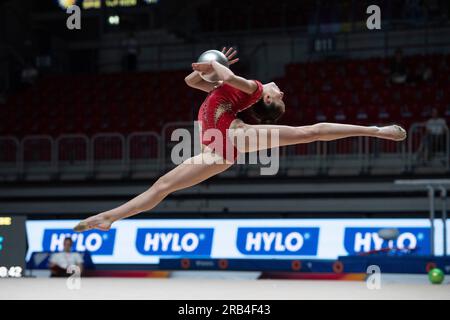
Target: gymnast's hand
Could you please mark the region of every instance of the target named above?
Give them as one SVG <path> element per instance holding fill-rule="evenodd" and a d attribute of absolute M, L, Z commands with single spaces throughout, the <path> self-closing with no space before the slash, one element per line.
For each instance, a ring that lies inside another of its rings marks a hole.
<path fill-rule="evenodd" d="M 207 62 L 203 62 L 195 63 L 192 64 L 193 71 L 194 70 L 204 75 L 214 72 L 214 68 L 212 64 L 212 60 Z M 227 47 L 223 47 L 222 52 L 226 57 L 228 60 L 228 65 L 230 66 L 238 62 L 240 58 L 234 58 L 237 54 L 237 50 L 231 47 L 227 49 Z"/>
<path fill-rule="evenodd" d="M 228 60 L 229 66 L 238 62 L 239 60 L 239 58 L 234 58 L 237 54 L 237 50 L 232 47 L 228 48 L 228 51 L 226 47 L 223 47 L 222 52 L 227 58 Z"/>
<path fill-rule="evenodd" d="M 237 57 L 233 59 L 237 54 L 237 50 L 232 47 L 228 48 L 228 50 L 227 51 L 227 47 L 223 47 L 222 52 L 226 57 L 227 57 L 229 66 L 238 62 L 240 60 Z M 216 85 L 213 87 L 216 89 L 221 86 L 223 85 L 223 81 L 218 81 Z"/>
<path fill-rule="evenodd" d="M 214 69 L 212 65 L 212 61 L 210 61 L 206 62 L 192 63 L 192 68 L 193 70 L 198 72 L 203 75 L 209 74 L 210 73 L 214 71 Z"/>

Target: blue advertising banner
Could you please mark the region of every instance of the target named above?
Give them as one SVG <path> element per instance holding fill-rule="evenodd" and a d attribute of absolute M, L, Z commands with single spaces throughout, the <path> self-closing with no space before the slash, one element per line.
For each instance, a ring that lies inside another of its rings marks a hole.
<path fill-rule="evenodd" d="M 89 251 L 95 264 L 158 264 L 160 258 L 247 259 L 335 259 L 339 256 L 355 255 L 392 248 L 411 251 L 416 255 L 430 255 L 430 221 L 426 219 L 189 219 L 141 219 L 126 219 L 113 224 L 112 229 L 108 232 L 93 230 L 83 233 L 78 233 L 71 231 L 78 221 L 72 220 L 33 220 L 26 223 L 28 246 L 27 259 L 35 252 L 47 251 L 52 252 L 62 250 L 64 238 L 71 237 L 74 243 L 73 251 Z M 443 251 L 442 220 L 435 220 L 435 254 L 440 255 Z M 385 228 L 398 228 L 398 237 L 394 240 L 387 241 L 380 238 L 378 231 Z"/>

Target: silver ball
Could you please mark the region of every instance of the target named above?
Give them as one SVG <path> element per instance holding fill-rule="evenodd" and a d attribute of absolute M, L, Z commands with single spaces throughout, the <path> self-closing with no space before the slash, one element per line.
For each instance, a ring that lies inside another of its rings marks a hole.
<path fill-rule="evenodd" d="M 217 50 L 208 50 L 201 54 L 198 60 L 199 63 L 204 62 L 216 61 L 226 67 L 229 67 L 229 62 L 227 57 L 221 52 Z M 205 75 L 200 74 L 202 78 L 206 81 L 211 82 L 215 82 L 219 81 L 219 79 L 216 73 L 212 71 L 212 73 Z"/>

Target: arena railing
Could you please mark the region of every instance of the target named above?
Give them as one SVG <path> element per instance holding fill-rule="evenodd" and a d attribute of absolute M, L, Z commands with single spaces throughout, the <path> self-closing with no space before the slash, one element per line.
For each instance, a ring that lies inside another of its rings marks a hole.
<path fill-rule="evenodd" d="M 413 123 L 409 130 L 408 149 L 408 170 L 412 171 L 419 167 L 425 168 L 427 167 L 438 168 L 445 171 L 450 171 L 450 131 L 447 125 L 443 129 L 444 133 L 438 137 L 430 135 L 427 131 L 426 127 L 426 123 Z"/>
<path fill-rule="evenodd" d="M 20 142 L 18 138 L 11 136 L 0 136 L 0 175 L 10 173 L 12 172 L 17 174 L 22 166 L 21 163 L 21 153 Z"/>
<path fill-rule="evenodd" d="M 323 161 L 320 163 L 323 167 L 322 171 L 325 171 L 331 174 L 356 174 L 361 173 L 364 169 L 364 137 L 358 137 L 356 138 L 345 139 L 327 142 L 323 142 Z"/>
<path fill-rule="evenodd" d="M 85 135 L 79 134 L 65 134 L 58 137 L 55 145 L 56 149 L 55 154 L 59 177 L 60 176 L 78 174 L 83 174 L 87 176 L 92 172 L 92 158 L 89 138 Z"/>
<path fill-rule="evenodd" d="M 155 174 L 161 171 L 160 160 L 160 136 L 155 132 L 134 132 L 127 136 L 119 133 L 104 133 L 95 135 L 91 137 L 81 134 L 62 134 L 56 138 L 46 135 L 35 135 L 25 136 L 20 141 L 17 137 L 9 136 L 0 136 L 0 181 L 28 179 L 33 180 L 41 178 L 47 180 L 71 177 L 82 178 L 94 177 L 99 178 L 107 175 L 118 176 L 135 175 L 140 172 L 146 173 L 150 170 Z M 145 139 L 152 144 L 150 153 L 133 154 L 133 149 L 137 139 Z"/>
<path fill-rule="evenodd" d="M 376 174 L 401 174 L 407 170 L 407 144 L 405 141 L 401 142 L 390 141 L 390 140 L 377 139 L 366 137 L 365 140 L 365 149 L 364 153 L 365 159 L 364 168 L 364 172 Z M 377 124 L 380 126 L 387 125 L 385 124 Z"/>
<path fill-rule="evenodd" d="M 125 135 L 118 133 L 100 133 L 93 136 L 91 142 L 91 153 L 93 161 L 93 171 L 94 177 L 100 176 L 99 178 L 109 175 L 120 178 L 126 173 L 126 158 Z"/>
<path fill-rule="evenodd" d="M 406 143 L 380 140 L 371 138 L 360 137 L 327 142 L 319 142 L 286 147 L 281 153 L 283 166 L 282 170 L 294 172 L 299 171 L 321 174 L 340 175 L 351 175 L 365 173 L 377 173 L 396 174 L 404 172 L 407 166 L 407 147 Z"/>
<path fill-rule="evenodd" d="M 173 168 L 177 165 L 172 160 L 172 152 L 175 152 L 173 148 L 175 145 L 181 142 L 183 138 L 176 136 L 172 136 L 174 130 L 179 129 L 184 129 L 188 131 L 190 135 L 190 142 L 191 148 L 190 152 L 182 155 L 182 159 L 185 160 L 192 156 L 193 156 L 200 152 L 200 146 L 195 144 L 200 142 L 200 138 L 199 127 L 195 125 L 195 123 L 191 121 L 183 121 L 181 122 L 169 122 L 164 125 L 161 131 L 161 167 L 165 173 Z M 230 169 L 220 174 L 220 176 L 231 176 L 246 175 L 249 167 L 235 166 Z M 179 141 L 171 139 L 179 139 Z M 198 139 L 198 141 L 194 140 Z"/>
<path fill-rule="evenodd" d="M 32 177 L 54 176 L 57 172 L 57 167 L 55 153 L 56 148 L 55 147 L 56 142 L 50 135 L 31 135 L 23 138 L 20 145 L 21 151 L 21 158 L 19 172 L 20 176 L 26 175 L 27 177 L 34 176 Z"/>
<path fill-rule="evenodd" d="M 126 168 L 128 169 L 127 176 L 134 177 L 139 175 L 148 174 L 153 175 L 160 172 L 161 164 L 161 136 L 154 132 L 134 132 L 127 136 L 125 145 L 126 149 Z"/>
<path fill-rule="evenodd" d="M 182 137 L 176 137 L 181 141 L 173 141 L 172 138 L 174 130 L 179 129 L 187 130 L 189 132 L 191 141 L 191 154 L 183 154 L 183 158 L 184 160 L 195 154 L 194 153 L 194 141 L 197 129 L 197 133 L 199 129 L 194 126 L 194 122 L 190 121 L 184 121 L 182 122 L 172 122 L 166 123 L 163 127 L 161 131 L 161 148 L 160 152 L 161 158 L 161 165 L 165 171 L 169 170 L 175 166 L 171 160 L 171 156 L 173 148 L 177 143 L 181 142 Z"/>
<path fill-rule="evenodd" d="M 324 160 L 324 151 L 325 143 L 321 142 L 314 142 L 316 143 L 305 144 L 301 144 L 290 146 L 284 147 L 280 153 L 281 158 L 280 161 L 282 173 L 283 172 L 294 175 L 298 172 L 301 172 L 306 175 L 313 174 L 319 174 L 322 167 L 323 167 L 322 163 Z"/>
<path fill-rule="evenodd" d="M 17 137 L 7 136 L 0 137 L 0 180 L 19 179 L 37 175 L 46 175 L 51 179 L 71 176 L 75 175 L 100 179 L 107 176 L 120 177 L 155 176 L 174 167 L 171 157 L 174 144 L 179 142 L 171 140 L 173 130 L 185 127 L 191 134 L 191 154 L 184 157 L 191 156 L 194 151 L 194 129 L 193 122 L 174 122 L 165 124 L 160 134 L 153 132 L 135 132 L 128 135 L 117 133 L 102 133 L 90 137 L 80 134 L 64 134 L 56 138 L 45 135 L 26 136 L 20 141 Z M 397 174 L 406 171 L 413 172 L 424 169 L 445 172 L 450 172 L 450 134 L 447 126 L 442 140 L 432 146 L 432 155 L 429 161 L 424 162 L 422 156 L 427 137 L 424 124 L 416 123 L 409 128 L 409 140 L 401 143 L 369 138 L 346 139 L 333 142 L 320 142 L 284 147 L 280 150 L 280 171 L 291 175 L 342 174 L 349 175 L 362 173 L 381 174 Z M 232 176 L 251 174 L 252 165 L 236 166 L 224 175 Z"/>

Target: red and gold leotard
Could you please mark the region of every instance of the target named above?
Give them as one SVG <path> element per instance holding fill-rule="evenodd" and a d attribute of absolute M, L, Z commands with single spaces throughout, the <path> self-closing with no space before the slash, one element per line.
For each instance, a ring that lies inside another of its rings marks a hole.
<path fill-rule="evenodd" d="M 236 114 L 250 107 L 261 99 L 263 90 L 261 82 L 254 80 L 258 87 L 253 94 L 248 94 L 233 87 L 227 84 L 224 84 L 210 92 L 205 100 L 199 109 L 198 118 L 200 125 L 200 135 L 202 144 L 207 146 L 214 142 L 214 137 L 205 137 L 205 132 L 210 129 L 215 129 L 220 131 L 222 136 L 222 148 L 214 148 L 217 153 L 229 162 L 235 162 L 237 155 L 237 151 L 228 136 L 227 131 L 230 127 L 231 123 L 237 118 Z M 230 143 L 230 147 L 225 147 Z"/>

